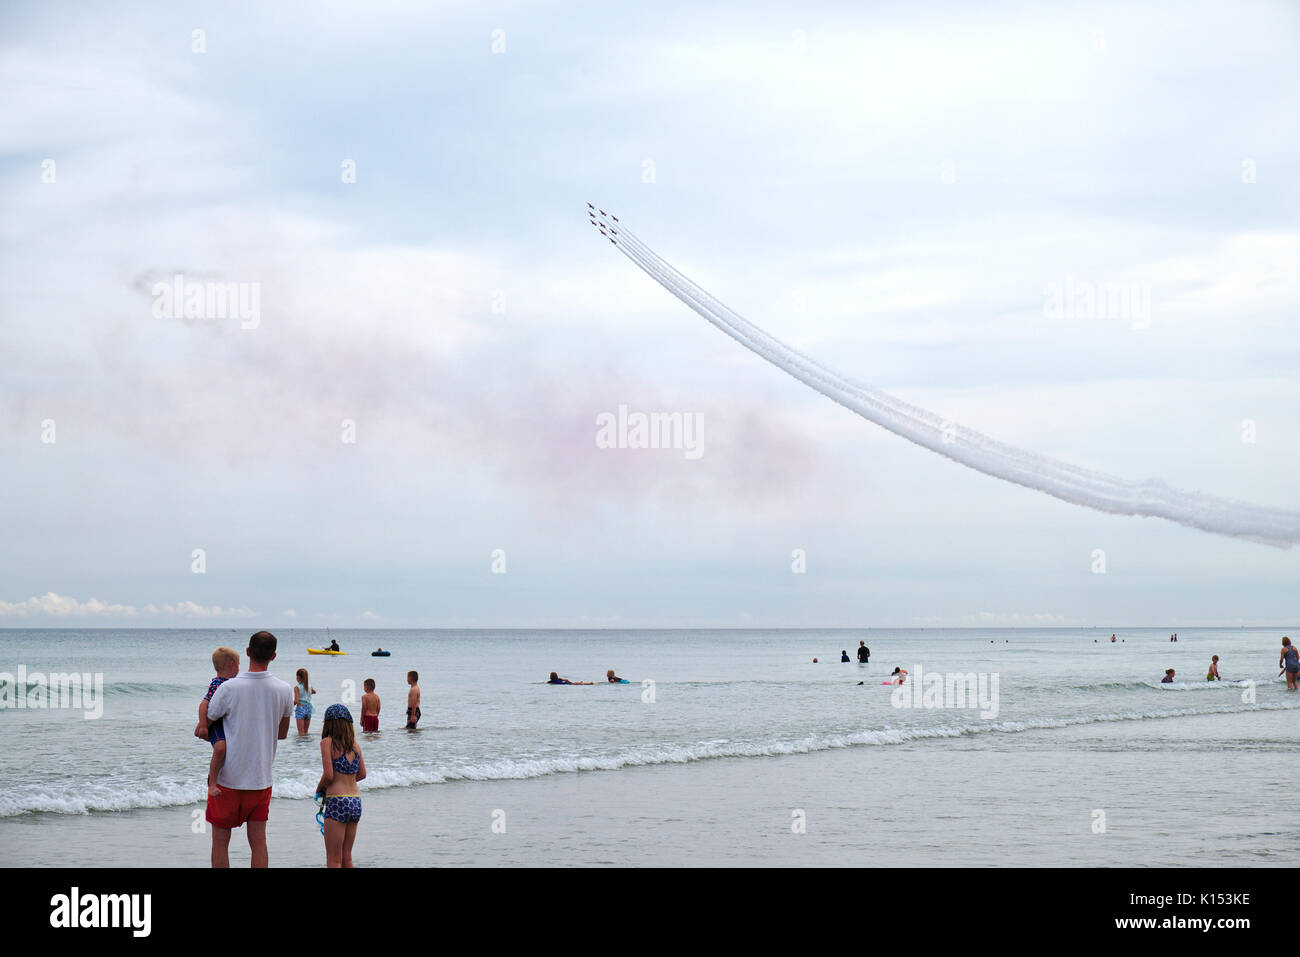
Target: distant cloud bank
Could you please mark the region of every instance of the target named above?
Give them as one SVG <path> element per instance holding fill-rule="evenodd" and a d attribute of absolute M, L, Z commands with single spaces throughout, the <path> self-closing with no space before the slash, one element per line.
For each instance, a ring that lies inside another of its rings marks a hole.
<path fill-rule="evenodd" d="M 48 591 L 44 596 L 30 598 L 20 602 L 0 601 L 0 618 L 48 618 L 67 619 L 90 618 L 112 618 L 121 619 L 154 618 L 212 619 L 256 617 L 257 613 L 248 607 L 224 608 L 219 605 L 206 606 L 190 601 L 157 604 L 151 603 L 139 608 L 133 605 L 110 603 L 92 597 L 85 601 Z"/>

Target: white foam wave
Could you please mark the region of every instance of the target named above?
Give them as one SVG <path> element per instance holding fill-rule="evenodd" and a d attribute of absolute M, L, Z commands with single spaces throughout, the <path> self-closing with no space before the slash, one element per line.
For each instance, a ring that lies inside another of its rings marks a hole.
<path fill-rule="evenodd" d="M 688 763 L 723 758 L 768 757 L 808 753 L 861 746 L 886 746 L 930 739 L 955 738 L 989 733 L 1012 734 L 1101 723 L 1149 720 L 1266 710 L 1297 710 L 1290 703 L 1259 703 L 1233 706 L 1124 711 L 1068 718 L 993 722 L 985 721 L 920 728 L 890 728 L 808 735 L 799 738 L 752 741 L 714 740 L 694 743 L 644 746 L 603 755 L 564 755 L 541 758 L 506 758 L 494 761 L 372 769 L 363 786 L 364 791 L 464 781 L 521 780 L 556 774 L 589 771 L 612 771 L 630 767 Z M 80 814 L 204 804 L 205 789 L 201 782 L 154 781 L 141 788 L 74 784 L 42 787 L 38 792 L 22 794 L 14 788 L 0 794 L 0 818 L 30 813 Z M 273 793 L 276 798 L 310 799 L 314 793 L 315 775 L 303 774 L 276 779 Z"/>

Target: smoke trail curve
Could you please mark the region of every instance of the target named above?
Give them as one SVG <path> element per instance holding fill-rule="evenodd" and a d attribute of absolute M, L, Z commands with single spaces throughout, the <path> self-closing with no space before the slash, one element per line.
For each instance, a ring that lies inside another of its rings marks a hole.
<path fill-rule="evenodd" d="M 1071 503 L 1115 514 L 1162 518 L 1188 527 L 1285 548 L 1300 541 L 1300 512 L 1210 496 L 1202 493 L 1175 489 L 1160 479 L 1128 480 L 1079 467 L 1010 446 L 878 390 L 851 381 L 758 328 L 667 263 L 611 215 L 588 204 L 592 225 L 645 273 L 720 330 L 783 371 L 836 402 L 905 439 L 983 473 L 1042 492 Z"/>

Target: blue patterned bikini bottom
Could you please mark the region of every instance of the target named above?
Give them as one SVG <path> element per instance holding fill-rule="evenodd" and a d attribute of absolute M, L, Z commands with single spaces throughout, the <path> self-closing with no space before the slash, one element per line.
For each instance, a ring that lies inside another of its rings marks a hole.
<path fill-rule="evenodd" d="M 342 823 L 354 823 L 360 820 L 362 811 L 361 800 L 359 795 L 326 795 L 324 818 Z"/>

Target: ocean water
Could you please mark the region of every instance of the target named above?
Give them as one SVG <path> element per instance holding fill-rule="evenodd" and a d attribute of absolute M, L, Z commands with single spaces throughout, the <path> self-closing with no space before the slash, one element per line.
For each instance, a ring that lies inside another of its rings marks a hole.
<path fill-rule="evenodd" d="M 330 702 L 357 703 L 364 678 L 375 678 L 383 705 L 380 734 L 360 736 L 369 772 L 357 857 L 366 864 L 1056 864 L 1297 863 L 1295 831 L 1280 815 L 1300 781 L 1294 763 L 1300 694 L 1288 694 L 1276 668 L 1283 629 L 1183 629 L 1173 644 L 1166 629 L 1106 630 L 333 631 L 346 657 L 308 656 L 324 639 L 318 630 L 283 631 L 272 672 L 292 683 L 296 668 L 306 667 L 317 692 L 311 738 L 299 739 L 294 727 L 277 752 L 271 825 L 272 863 L 324 864 L 310 799 L 319 775 L 320 716 Z M 204 866 L 208 855 L 199 823 L 209 746 L 191 735 L 216 646 L 245 650 L 247 630 L 0 630 L 0 674 L 27 673 L 30 704 L 38 675 L 75 672 L 103 677 L 103 700 L 66 708 L 0 707 L 0 839 L 9 864 Z M 402 731 L 408 669 L 420 672 L 423 717 L 417 734 Z M 972 675 L 977 700 L 959 700 L 924 675 Z M 841 648 L 853 655 L 860 639 L 871 647 L 871 664 L 840 663 Z M 896 665 L 912 673 L 911 687 L 881 685 Z M 553 848 L 577 835 L 579 851 L 558 861 Z M 552 670 L 594 686 L 549 686 Z M 1219 654 L 1223 682 L 1204 681 L 1212 654 Z M 633 685 L 604 684 L 610 667 Z M 368 656 L 379 645 L 394 652 L 389 659 Z M 1159 682 L 1172 666 L 1176 683 Z"/>

